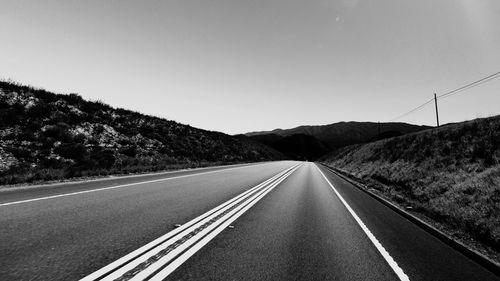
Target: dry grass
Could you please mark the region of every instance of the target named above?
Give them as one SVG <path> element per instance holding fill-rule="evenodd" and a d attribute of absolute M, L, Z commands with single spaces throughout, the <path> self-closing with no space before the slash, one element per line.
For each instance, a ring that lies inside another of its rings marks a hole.
<path fill-rule="evenodd" d="M 352 146 L 338 150 L 323 158 L 322 162 L 359 178 L 398 203 L 411 205 L 419 212 L 439 223 L 460 231 L 490 247 L 495 251 L 500 252 L 500 116 L 448 125 L 444 127 L 362 145 Z"/>

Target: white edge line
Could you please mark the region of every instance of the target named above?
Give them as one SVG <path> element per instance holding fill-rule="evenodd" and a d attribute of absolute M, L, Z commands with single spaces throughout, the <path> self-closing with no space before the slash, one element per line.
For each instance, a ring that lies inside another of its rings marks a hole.
<path fill-rule="evenodd" d="M 80 280 L 80 281 L 93 280 L 100 277 L 108 272 L 113 271 L 112 273 L 103 278 L 103 280 L 113 280 L 121 276 L 128 271 L 146 260 L 151 256 L 155 255 L 167 246 L 211 219 L 237 203 L 252 197 L 255 195 L 248 196 L 254 191 L 259 190 L 285 174 L 297 166 L 298 164 L 282 171 L 261 183 L 238 195 L 203 214 L 187 222 L 180 227 L 173 230 L 121 258 L 102 268 Z M 129 261 L 139 255 L 144 255 L 140 257 L 116 270 L 114 269 Z M 156 244 L 158 244 L 156 247 L 146 251 L 145 250 Z M 160 243 L 163 239 L 164 241 Z"/>
<path fill-rule="evenodd" d="M 227 215 L 229 218 L 218 226 L 214 227 L 208 235 L 199 240 L 194 242 L 190 248 L 180 256 L 171 262 L 170 264 L 150 278 L 152 280 L 162 280 L 170 274 L 198 251 L 207 244 L 221 232 L 258 202 L 265 196 L 275 188 L 283 181 L 295 172 L 300 166 L 294 168 L 294 169 L 287 173 L 287 175 L 281 178 L 270 186 L 266 188 L 264 192 L 262 192 L 257 196 L 250 199 L 251 202 L 240 209 L 234 211 Z M 155 270 L 148 270 L 149 267 L 142 271 L 141 275 L 149 277 Z M 130 280 L 135 280 L 136 277 Z M 200 236 L 207 235 L 204 234 Z"/>
<path fill-rule="evenodd" d="M 160 179 L 140 182 L 120 185 L 100 188 L 82 191 L 55 195 L 30 199 L 24 200 L 5 203 L 0 204 L 0 207 L 19 204 L 26 203 L 43 200 L 76 195 L 94 192 L 114 189 L 126 187 L 131 186 L 151 183 L 170 180 L 182 178 L 195 176 L 208 174 L 231 170 L 245 168 L 249 166 L 239 166 L 236 167 L 218 170 L 199 173 L 195 173 L 187 175 L 178 176 Z M 251 167 L 255 165 L 250 165 Z"/>
<path fill-rule="evenodd" d="M 409 281 L 409 278 L 385 249 L 381 243 L 377 239 L 368 228 L 344 199 L 328 179 L 315 163 L 314 165 L 335 193 L 339 199 L 344 205 L 355 220 L 360 226 L 365 233 L 373 244 L 396 274 L 400 280 L 405 281 Z"/>
<path fill-rule="evenodd" d="M 85 183 L 102 182 L 121 179 L 129 179 L 153 176 L 157 176 L 168 175 L 173 173 L 203 171 L 201 170 L 223 168 L 240 167 L 249 166 L 270 163 L 274 161 L 264 161 L 262 162 L 253 162 L 237 164 L 224 165 L 210 166 L 194 168 L 184 168 L 176 170 L 166 170 L 162 171 L 138 173 L 124 174 L 112 174 L 105 176 L 97 176 L 86 179 L 75 178 L 74 180 L 71 178 L 66 181 L 62 180 L 63 181 L 40 183 L 34 184 L 24 183 L 8 185 L 0 185 L 0 194 L 3 192 L 7 192 L 25 190 L 33 190 L 41 188 L 52 187 L 56 187 L 64 185 L 75 185 Z"/>

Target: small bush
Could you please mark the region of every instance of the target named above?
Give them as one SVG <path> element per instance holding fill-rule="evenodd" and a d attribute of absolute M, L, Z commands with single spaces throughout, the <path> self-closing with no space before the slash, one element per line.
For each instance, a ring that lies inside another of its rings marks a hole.
<path fill-rule="evenodd" d="M 87 154 L 87 150 L 85 146 L 80 143 L 63 143 L 54 149 L 54 152 L 65 158 L 72 159 L 78 162 L 79 162 L 86 158 Z"/>

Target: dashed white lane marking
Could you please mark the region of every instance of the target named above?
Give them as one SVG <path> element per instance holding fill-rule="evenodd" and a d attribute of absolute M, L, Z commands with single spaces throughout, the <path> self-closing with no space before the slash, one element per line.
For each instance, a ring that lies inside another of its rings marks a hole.
<path fill-rule="evenodd" d="M 239 166 L 237 167 L 224 169 L 213 171 L 204 172 L 172 177 L 146 181 L 139 182 L 114 186 L 100 188 L 88 190 L 69 193 L 48 196 L 36 198 L 17 201 L 5 203 L 0 204 L 0 207 L 19 204 L 32 202 L 37 201 L 57 198 L 82 194 L 100 191 L 109 190 L 126 187 L 137 185 L 147 184 L 152 183 L 183 178 L 190 177 L 215 173 L 232 170 L 245 168 L 252 166 Z"/>
<path fill-rule="evenodd" d="M 349 212 L 354 218 L 356 222 L 357 222 L 373 244 L 396 274 L 400 280 L 405 281 L 409 281 L 409 278 L 399 266 L 396 262 L 377 239 L 363 222 L 357 215 L 347 202 L 344 199 L 324 174 L 315 164 L 316 167 L 326 181 Z"/>

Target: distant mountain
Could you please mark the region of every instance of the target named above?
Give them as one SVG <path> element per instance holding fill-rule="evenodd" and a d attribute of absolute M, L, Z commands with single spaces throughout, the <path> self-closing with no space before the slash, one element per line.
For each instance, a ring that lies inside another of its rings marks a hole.
<path fill-rule="evenodd" d="M 289 158 L 297 160 L 305 160 L 312 161 L 322 156 L 331 151 L 328 145 L 327 145 L 313 136 L 304 134 L 295 134 L 288 136 L 281 136 L 274 134 L 267 134 L 263 135 L 256 135 L 247 137 L 251 139 L 264 144 L 281 152 Z"/>
<path fill-rule="evenodd" d="M 404 123 L 387 123 L 365 122 L 340 122 L 327 125 L 307 126 L 301 126 L 290 129 L 277 129 L 270 131 L 252 132 L 244 134 L 256 140 L 255 136 L 267 135 L 272 134 L 284 137 L 293 136 L 291 135 L 299 134 L 312 136 L 323 143 L 331 149 L 337 148 L 349 145 L 368 142 L 373 140 L 401 135 L 430 128 L 427 126 L 421 126 Z"/>
<path fill-rule="evenodd" d="M 82 176 L 149 171 L 205 165 L 260 161 L 282 159 L 282 154 L 260 143 L 247 138 L 239 138 L 220 133 L 195 128 L 175 122 L 123 109 L 116 109 L 101 102 L 86 101 L 77 94 L 63 95 L 6 82 L 0 82 L 0 184 L 6 184 Z"/>

